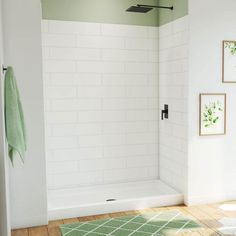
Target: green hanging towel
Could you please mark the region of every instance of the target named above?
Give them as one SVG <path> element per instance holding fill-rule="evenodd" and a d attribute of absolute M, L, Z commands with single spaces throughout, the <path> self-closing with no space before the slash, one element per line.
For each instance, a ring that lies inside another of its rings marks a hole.
<path fill-rule="evenodd" d="M 12 67 L 8 67 L 6 72 L 5 79 L 5 116 L 6 136 L 8 144 L 8 151 L 9 157 L 13 166 L 15 157 L 20 156 L 23 162 L 25 157 L 26 147 L 26 132 L 25 128 L 24 117 L 18 89 L 16 81 Z"/>

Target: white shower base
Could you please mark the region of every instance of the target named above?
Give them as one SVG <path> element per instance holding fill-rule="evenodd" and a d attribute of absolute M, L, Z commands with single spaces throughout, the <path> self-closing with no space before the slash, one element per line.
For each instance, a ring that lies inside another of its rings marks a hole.
<path fill-rule="evenodd" d="M 148 181 L 127 183 L 96 186 L 75 188 L 71 189 L 49 190 L 48 202 L 49 220 L 63 219 L 68 218 L 92 215 L 102 214 L 122 211 L 135 210 L 153 207 L 157 207 L 175 205 L 183 203 L 183 195 L 177 192 L 159 180 L 152 181 Z M 113 201 L 106 201 L 109 199 L 113 199 Z"/>

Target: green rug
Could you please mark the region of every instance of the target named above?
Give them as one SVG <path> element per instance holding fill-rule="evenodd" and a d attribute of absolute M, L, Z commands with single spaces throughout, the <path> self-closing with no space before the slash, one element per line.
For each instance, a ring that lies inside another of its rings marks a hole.
<path fill-rule="evenodd" d="M 119 217 L 100 220 L 95 221 L 83 222 L 71 224 L 62 225 L 60 226 L 61 232 L 63 236 L 100 236 L 104 235 L 115 236 L 158 236 L 175 235 L 175 234 L 188 232 L 190 233 L 196 230 L 201 228 L 201 226 L 191 219 L 186 217 L 178 211 L 167 211 L 165 212 L 151 213 L 139 215 Z"/>

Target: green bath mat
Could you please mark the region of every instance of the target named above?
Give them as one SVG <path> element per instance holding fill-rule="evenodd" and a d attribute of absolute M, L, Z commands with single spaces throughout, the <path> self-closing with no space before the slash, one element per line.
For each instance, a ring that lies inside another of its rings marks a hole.
<path fill-rule="evenodd" d="M 102 236 L 106 235 L 113 236 L 159 236 L 174 235 L 179 233 L 188 232 L 190 233 L 196 230 L 201 228 L 201 226 L 192 220 L 186 217 L 178 211 L 167 211 L 165 212 L 160 212 L 143 214 L 139 215 L 119 217 L 100 220 L 95 221 L 83 222 L 71 224 L 62 225 L 60 226 L 61 232 L 63 236 Z"/>

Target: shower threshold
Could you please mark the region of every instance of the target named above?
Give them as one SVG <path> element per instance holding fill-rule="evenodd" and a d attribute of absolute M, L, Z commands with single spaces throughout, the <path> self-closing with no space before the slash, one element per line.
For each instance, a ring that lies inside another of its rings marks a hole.
<path fill-rule="evenodd" d="M 134 210 L 138 210 L 153 207 L 158 207 L 176 205 L 183 203 L 183 195 L 179 193 L 158 179 L 152 181 L 133 182 L 127 183 L 113 184 L 97 186 L 84 187 L 65 189 L 53 190 L 49 190 L 48 195 L 48 210 L 49 220 L 53 220 L 70 218 L 116 212 Z"/>

